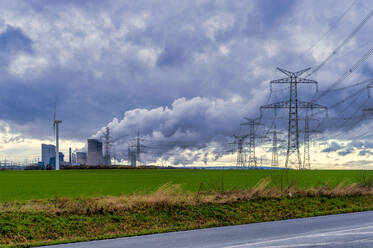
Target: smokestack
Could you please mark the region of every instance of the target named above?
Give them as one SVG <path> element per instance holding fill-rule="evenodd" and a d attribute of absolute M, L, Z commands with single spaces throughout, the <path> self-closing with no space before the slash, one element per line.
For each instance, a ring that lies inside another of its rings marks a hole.
<path fill-rule="evenodd" d="M 70 146 L 69 151 L 69 163 L 71 166 L 72 162 L 72 150 Z"/>

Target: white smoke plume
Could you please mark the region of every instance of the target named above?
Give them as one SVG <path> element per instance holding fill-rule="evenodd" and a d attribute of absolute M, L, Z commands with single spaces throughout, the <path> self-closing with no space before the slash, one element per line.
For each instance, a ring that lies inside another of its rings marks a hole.
<path fill-rule="evenodd" d="M 135 109 L 125 112 L 122 119 L 115 118 L 91 137 L 96 138 L 102 137 L 107 127 L 111 129 L 111 137 L 117 158 L 125 160 L 128 146 L 136 136 L 139 130 L 144 141 L 146 153 L 148 160 L 151 153 L 154 159 L 161 157 L 164 159 L 171 159 L 177 164 L 181 164 L 197 160 L 206 162 L 208 154 L 214 154 L 216 160 L 216 158 L 232 135 L 239 131 L 239 124 L 243 121 L 242 117 L 248 115 L 251 109 L 257 109 L 258 102 L 255 103 L 255 98 L 250 101 L 238 96 L 234 96 L 227 100 L 196 97 L 191 99 L 180 98 L 175 100 L 170 106 L 162 107 L 151 109 Z M 170 154 L 171 150 L 173 153 L 172 157 Z M 212 144 L 215 148 L 210 148 Z"/>

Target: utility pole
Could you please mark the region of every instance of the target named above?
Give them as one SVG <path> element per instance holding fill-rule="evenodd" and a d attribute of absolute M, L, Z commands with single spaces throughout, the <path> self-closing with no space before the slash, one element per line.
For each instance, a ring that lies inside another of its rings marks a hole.
<path fill-rule="evenodd" d="M 291 72 L 280 68 L 276 68 L 289 77 L 277 80 L 270 81 L 271 90 L 272 92 L 272 84 L 289 84 L 290 88 L 289 96 L 289 100 L 279 102 L 265 105 L 260 107 L 263 109 L 271 109 L 288 108 L 288 136 L 287 153 L 285 165 L 286 168 L 293 168 L 302 169 L 302 165 L 299 148 L 299 118 L 298 114 L 299 109 L 322 109 L 327 110 L 326 107 L 312 102 L 308 102 L 302 101 L 298 99 L 298 84 L 313 84 L 317 87 L 317 82 L 313 80 L 302 78 L 299 77 L 305 72 L 312 68 L 308 68 L 300 71 L 295 72 Z"/>

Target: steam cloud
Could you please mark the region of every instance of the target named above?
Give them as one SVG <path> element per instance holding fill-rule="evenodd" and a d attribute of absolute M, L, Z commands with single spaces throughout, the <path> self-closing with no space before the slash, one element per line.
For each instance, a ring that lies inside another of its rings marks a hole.
<path fill-rule="evenodd" d="M 237 128 L 243 117 L 247 114 L 252 102 L 237 96 L 235 96 L 228 100 L 196 97 L 191 99 L 180 98 L 175 100 L 170 106 L 148 109 L 134 109 L 125 112 L 123 119 L 114 118 L 107 126 L 111 131 L 111 137 L 117 151 L 116 156 L 121 159 L 125 159 L 128 144 L 136 135 L 139 130 L 150 150 L 156 150 L 154 157 L 162 157 L 166 159 L 171 158 L 168 152 L 173 151 L 175 155 L 173 157 L 173 162 L 178 164 L 184 161 L 207 160 L 208 152 L 213 152 L 216 158 L 218 151 L 222 149 L 224 145 L 233 133 L 237 132 Z M 105 134 L 106 125 L 91 137 L 96 138 L 100 138 Z M 185 154 L 182 152 L 190 150 L 195 152 L 190 152 Z"/>

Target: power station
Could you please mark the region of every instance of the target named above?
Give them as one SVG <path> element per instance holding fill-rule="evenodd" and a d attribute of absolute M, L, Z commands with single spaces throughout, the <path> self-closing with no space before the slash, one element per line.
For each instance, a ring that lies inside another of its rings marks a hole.
<path fill-rule="evenodd" d="M 88 145 L 87 162 L 88 165 L 96 166 L 97 165 L 103 165 L 104 161 L 103 154 L 103 146 L 102 142 L 96 139 L 88 139 L 87 141 Z"/>

